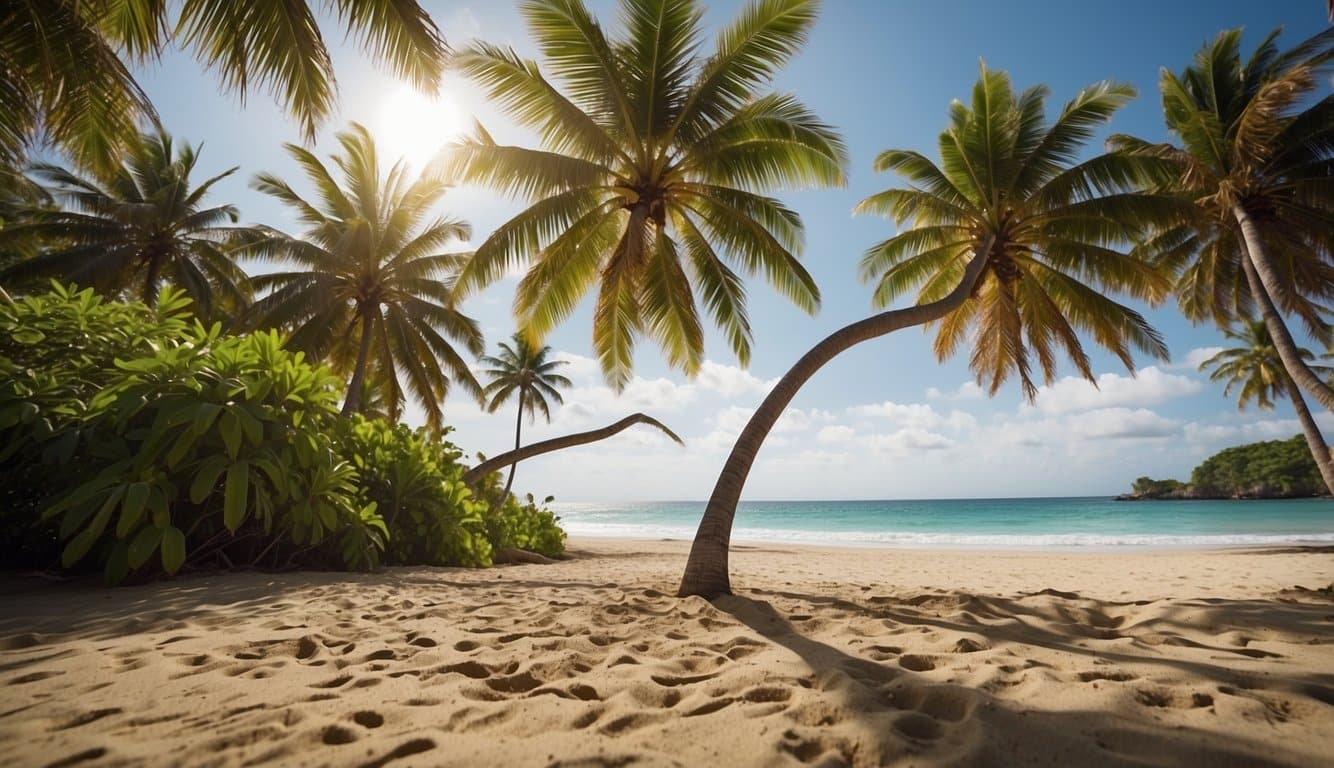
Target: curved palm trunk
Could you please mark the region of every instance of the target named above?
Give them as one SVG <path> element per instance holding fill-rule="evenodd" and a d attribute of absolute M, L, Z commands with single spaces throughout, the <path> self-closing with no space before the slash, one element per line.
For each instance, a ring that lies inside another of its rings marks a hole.
<path fill-rule="evenodd" d="M 940 319 L 963 304 L 972 291 L 987 262 L 994 239 L 989 238 L 969 263 L 960 282 L 946 297 L 931 303 L 884 312 L 841 328 L 815 345 L 784 375 L 755 412 L 741 433 L 720 474 L 695 537 L 678 596 L 700 595 L 709 599 L 731 593 L 728 565 L 730 535 L 737 505 L 747 476 L 765 438 L 804 383 L 830 360 L 855 345 L 900 329 Z"/>
<path fill-rule="evenodd" d="M 1287 372 L 1296 383 L 1314 397 L 1327 410 L 1334 411 L 1334 390 L 1311 371 L 1302 359 L 1292 336 L 1272 300 L 1277 294 L 1278 279 L 1271 259 L 1258 229 L 1248 213 L 1238 204 L 1232 209 L 1243 235 L 1243 266 L 1253 295 Z"/>
<path fill-rule="evenodd" d="M 516 420 L 515 441 L 515 452 L 520 448 L 520 438 L 525 394 L 525 390 L 521 387 L 519 391 L 518 410 L 518 416 Z M 510 467 L 509 475 L 503 492 L 501 496 L 502 501 L 507 498 L 510 492 L 517 468 L 517 460 Z"/>
<path fill-rule="evenodd" d="M 1285 377 L 1284 382 L 1288 395 L 1292 402 L 1303 431 L 1304 436 L 1324 482 L 1327 493 L 1334 494 L 1334 466 L 1329 449 L 1305 402 L 1300 390 L 1289 377 Z"/>
<path fill-rule="evenodd" d="M 659 421 L 641 413 L 635 413 L 603 428 L 540 441 L 486 460 L 464 473 L 463 478 L 465 484 L 472 486 L 488 474 L 501 468 L 535 456 L 567 448 L 599 441 L 612 436 L 636 424 L 646 424 L 656 427 L 679 444 L 685 444 L 677 435 Z"/>
<path fill-rule="evenodd" d="M 373 334 L 373 325 L 371 317 L 363 312 L 362 319 L 362 330 L 358 355 L 352 376 L 348 386 L 348 392 L 340 414 L 345 417 L 361 411 L 361 400 L 364 384 Z"/>

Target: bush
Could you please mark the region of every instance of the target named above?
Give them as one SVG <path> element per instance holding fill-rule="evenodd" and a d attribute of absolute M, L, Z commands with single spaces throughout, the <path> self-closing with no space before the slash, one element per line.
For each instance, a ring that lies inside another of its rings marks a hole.
<path fill-rule="evenodd" d="M 6 509 L 5 528 L 23 530 L 20 547 L 24 564 L 51 558 L 56 545 L 62 567 L 101 562 L 112 584 L 133 572 L 176 572 L 185 562 L 216 554 L 226 562 L 295 562 L 317 566 L 372 567 L 384 542 L 385 526 L 371 505 L 359 504 L 355 470 L 334 451 L 326 437 L 336 427 L 339 381 L 326 369 L 305 364 L 300 354 L 284 350 L 276 332 L 230 337 L 185 320 L 186 301 L 179 292 L 164 290 L 157 308 L 104 302 L 91 293 L 59 289 L 0 308 L 0 331 L 10 331 L 0 345 L 0 439 L 6 447 L 0 461 L 10 496 L 21 502 Z"/>
<path fill-rule="evenodd" d="M 383 559 L 388 564 L 481 567 L 490 565 L 495 551 L 514 547 L 553 556 L 563 551 L 565 535 L 553 513 L 536 505 L 530 496 L 525 504 L 511 497 L 502 503 L 498 472 L 485 479 L 474 491 L 461 480 L 466 467 L 459 462 L 462 452 L 441 436 L 432 436 L 425 429 L 412 430 L 403 425 L 356 417 L 346 422 L 340 434 L 340 452 L 359 470 L 362 502 L 375 505 L 388 526 L 389 542 Z"/>
<path fill-rule="evenodd" d="M 459 448 L 424 431 L 360 417 L 341 419 L 337 407 L 342 383 L 327 368 L 308 364 L 273 332 L 230 337 L 190 319 L 182 293 L 164 288 L 156 308 L 105 301 L 91 292 L 57 288 L 0 307 L 0 529 L 6 534 L 0 561 L 18 567 L 102 568 L 109 582 L 179 571 L 188 561 L 367 569 L 379 564 L 488 566 L 496 549 L 521 548 L 553 556 L 563 550 L 564 535 L 551 511 L 501 495 L 498 473 L 486 478 L 477 491 L 465 486 Z"/>

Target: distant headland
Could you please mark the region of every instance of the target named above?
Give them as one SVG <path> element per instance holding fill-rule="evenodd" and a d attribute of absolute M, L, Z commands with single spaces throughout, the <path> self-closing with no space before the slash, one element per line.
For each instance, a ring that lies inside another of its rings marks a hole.
<path fill-rule="evenodd" d="M 1172 479 L 1157 480 L 1144 476 L 1135 480 L 1130 493 L 1117 496 L 1116 501 L 1310 498 L 1327 495 L 1317 467 L 1301 435 L 1286 440 L 1264 441 L 1227 448 L 1205 460 L 1192 471 L 1190 483 Z"/>

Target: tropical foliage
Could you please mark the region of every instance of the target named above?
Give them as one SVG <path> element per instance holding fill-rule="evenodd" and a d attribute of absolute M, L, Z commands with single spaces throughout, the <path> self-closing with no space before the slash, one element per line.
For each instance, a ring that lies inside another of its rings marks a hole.
<path fill-rule="evenodd" d="M 317 202 L 309 202 L 284 181 L 269 173 L 258 174 L 253 186 L 292 208 L 306 231 L 296 237 L 268 227 L 245 243 L 243 254 L 297 267 L 255 277 L 255 288 L 267 294 L 254 302 L 247 321 L 252 327 L 289 329 L 291 347 L 330 363 L 349 378 L 343 414 L 361 412 L 365 387 L 375 387 L 391 419 L 397 420 L 409 393 L 424 410 L 431 429 L 442 427 L 441 403 L 454 385 L 480 400 L 481 388 L 455 343 L 476 357 L 483 352 L 483 339 L 477 324 L 451 305 L 453 281 L 464 256 L 441 251 L 450 243 L 470 236 L 466 222 L 433 217 L 431 211 L 447 190 L 447 182 L 429 168 L 412 180 L 402 160 L 383 174 L 372 137 L 365 128 L 355 123 L 338 137 L 343 153 L 332 157 L 342 181 L 310 151 L 288 143 L 287 150 L 302 167 L 317 192 Z"/>
<path fill-rule="evenodd" d="M 1112 146 L 1165 160 L 1173 172 L 1168 188 L 1194 203 L 1193 215 L 1180 226 L 1167 228 L 1149 246 L 1169 267 L 1180 271 L 1176 290 L 1182 312 L 1193 321 L 1212 320 L 1221 326 L 1257 313 L 1265 320 L 1290 375 L 1326 407 L 1334 409 L 1334 389 L 1307 370 L 1280 312 L 1298 316 L 1308 334 L 1324 345 L 1332 342 L 1326 307 L 1334 296 L 1334 265 L 1327 259 L 1334 241 L 1334 192 L 1329 183 L 1334 160 L 1334 97 L 1314 98 L 1329 75 L 1334 57 L 1334 28 L 1281 53 L 1273 31 L 1244 62 L 1240 47 L 1241 29 L 1227 30 L 1197 52 L 1192 63 L 1179 73 L 1164 69 L 1160 83 L 1166 124 L 1182 145 L 1153 144 L 1127 136 L 1113 136 Z"/>
<path fill-rule="evenodd" d="M 1193 470 L 1189 484 L 1174 480 L 1154 480 L 1147 477 L 1138 478 L 1134 484 L 1134 492 L 1145 499 L 1162 497 L 1200 499 L 1245 498 L 1307 497 L 1324 495 L 1328 492 L 1304 439 L 1299 435 L 1287 440 L 1264 441 L 1227 448 L 1208 458 Z"/>
<path fill-rule="evenodd" d="M 100 567 L 112 583 L 208 562 L 363 568 L 379 563 L 486 566 L 496 551 L 515 546 L 553 556 L 562 550 L 564 535 L 550 511 L 502 496 L 495 474 L 474 489 L 463 483 L 459 449 L 422 431 L 378 421 L 338 418 L 339 378 L 287 350 L 274 332 L 228 337 L 191 319 L 183 294 L 166 288 L 158 305 L 107 302 L 90 290 L 57 289 L 0 305 L 0 476 L 0 528 L 7 534 L 1 556 L 8 565 Z"/>
<path fill-rule="evenodd" d="M 1226 382 L 1224 396 L 1230 395 L 1234 387 L 1239 386 L 1238 407 L 1241 411 L 1253 399 L 1261 409 L 1273 409 L 1274 400 L 1286 397 L 1291 399 L 1312 456 L 1328 489 L 1334 493 L 1334 462 L 1321 432 L 1310 412 L 1301 393 L 1287 371 L 1264 321 L 1248 319 L 1239 330 L 1224 330 L 1226 337 L 1240 342 L 1240 346 L 1222 350 L 1201 364 L 1200 370 L 1213 369 L 1210 380 Z M 1328 378 L 1334 371 L 1330 366 L 1311 364 L 1316 355 L 1305 349 L 1297 349 L 1298 355 L 1313 373 Z"/>
<path fill-rule="evenodd" d="M 631 378 L 635 340 L 645 335 L 661 347 L 669 364 L 693 376 L 704 359 L 700 303 L 745 365 L 753 342 L 742 276 L 760 275 L 803 311 L 816 312 L 820 291 L 798 260 L 804 239 L 800 216 L 767 193 L 780 187 L 835 186 L 845 183 L 846 151 L 837 133 L 791 95 L 768 91 L 770 80 L 804 44 L 819 4 L 813 0 L 755 0 L 718 33 L 713 54 L 701 55 L 703 8 L 694 1 L 621 0 L 622 35 L 609 37 L 580 0 L 528 0 L 519 7 L 546 62 L 546 70 L 508 48 L 480 42 L 457 54 L 457 65 L 517 121 L 539 133 L 541 149 L 496 144 L 481 126 L 450 153 L 451 170 L 462 180 L 483 184 L 526 201 L 528 207 L 488 236 L 461 272 L 456 293 L 460 300 L 517 268 L 526 267 L 513 304 L 524 334 L 538 340 L 568 317 L 584 296 L 596 288 L 592 343 L 608 381 L 618 390 Z"/>
<path fill-rule="evenodd" d="M 515 449 L 520 448 L 523 417 L 526 410 L 531 420 L 535 420 L 539 410 L 547 421 L 551 420 L 550 403 L 563 404 L 563 399 L 557 388 L 573 386 L 569 379 L 555 372 L 565 361 L 547 359 L 551 352 L 551 346 L 535 346 L 529 343 L 525 336 L 520 333 L 513 336 L 510 344 L 500 342 L 500 353 L 497 357 L 486 356 L 481 359 L 482 363 L 492 367 L 482 372 L 490 380 L 483 390 L 483 396 L 486 400 L 486 410 L 493 413 L 513 397 L 517 397 L 518 405 L 515 432 Z M 512 485 L 517 463 L 511 466 L 504 490 L 507 495 Z"/>
<path fill-rule="evenodd" d="M 128 66 L 156 59 L 173 41 L 191 50 L 202 64 L 217 72 L 224 88 L 243 97 L 258 86 L 267 89 L 297 119 L 310 139 L 319 123 L 333 111 L 336 93 L 332 61 L 317 22 L 316 10 L 306 0 L 189 0 L 173 4 L 158 0 L 42 0 L 0 4 L 0 129 L 0 166 L 21 167 L 30 148 L 49 139 L 83 167 L 109 167 L 137 133 L 139 123 L 156 118 L 151 102 L 135 80 Z M 433 21 L 414 0 L 326 0 L 346 32 L 395 74 L 432 93 L 438 86 L 448 51 Z"/>
<path fill-rule="evenodd" d="M 1137 191 L 1137 179 L 1153 173 L 1156 160 L 1113 153 L 1079 161 L 1079 153 L 1098 127 L 1134 95 L 1130 86 L 1103 82 L 1084 89 L 1049 123 L 1045 113 L 1046 88 L 1038 86 L 1015 95 L 1006 74 L 983 67 L 969 106 L 955 101 L 950 110 L 950 126 L 939 136 L 940 165 L 911 150 L 887 150 L 876 159 L 877 169 L 897 171 L 912 183 L 908 188 L 887 190 L 864 200 L 857 210 L 893 217 L 901 233 L 869 249 L 861 265 L 862 277 L 876 280 L 875 303 L 881 306 L 916 288 L 919 304 L 886 312 L 837 330 L 810 350 L 780 379 L 742 431 L 719 476 L 698 531 L 680 592 L 712 597 L 730 591 L 727 557 L 731 528 L 744 481 L 766 436 L 803 384 L 833 357 L 858 343 L 908 326 L 938 322 L 935 350 L 940 359 L 954 354 L 967 340 L 971 347 L 970 369 L 992 393 L 1014 375 L 1029 398 L 1035 396 L 1033 357 L 1047 381 L 1054 377 L 1059 359 L 1066 356 L 1082 376 L 1093 379 L 1090 362 L 1078 334 L 1082 331 L 1133 370 L 1132 346 L 1162 359 L 1168 354 L 1161 338 L 1137 312 L 1105 295 L 1117 291 L 1149 302 L 1164 297 L 1172 283 L 1159 269 L 1127 252 L 1138 237 L 1180 214 L 1173 200 Z"/>
<path fill-rule="evenodd" d="M 285 350 L 276 334 L 229 337 L 186 320 L 188 299 L 168 289 L 158 306 L 105 304 L 88 290 L 76 294 L 60 289 L 0 307 L 0 324 L 7 330 L 0 345 L 0 438 L 5 476 L 23 480 L 7 483 L 6 530 L 28 530 L 24 540 L 59 547 L 61 566 L 72 567 L 86 560 L 102 565 L 111 583 L 143 568 L 174 573 L 188 561 L 216 556 L 228 561 L 322 564 L 361 567 L 376 564 L 386 531 L 372 505 L 357 505 L 354 470 L 334 452 L 327 439 L 337 418 L 338 379 Z M 29 546 L 28 556 L 41 555 L 42 546 Z"/>
<path fill-rule="evenodd" d="M 18 207 L 14 223 L 0 231 L 0 250 L 36 251 L 0 272 L 0 283 L 52 278 L 93 287 L 110 294 L 130 293 L 152 306 L 163 282 L 168 281 L 184 289 L 203 318 L 210 318 L 217 309 L 232 315 L 244 306 L 250 294 L 249 279 L 233 260 L 228 243 L 237 231 L 238 210 L 231 204 L 205 208 L 204 201 L 215 183 L 235 172 L 235 167 L 193 186 L 190 177 L 198 161 L 198 150 L 186 143 L 178 147 L 166 132 L 141 133 L 128 148 L 124 163 L 108 171 L 82 175 L 56 165 L 36 165 L 32 173 L 46 184 L 63 207 Z"/>

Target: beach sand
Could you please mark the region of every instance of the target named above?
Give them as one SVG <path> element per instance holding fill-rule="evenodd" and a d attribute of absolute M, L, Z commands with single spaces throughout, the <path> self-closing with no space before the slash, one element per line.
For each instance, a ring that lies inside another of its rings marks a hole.
<path fill-rule="evenodd" d="M 541 766 L 1001 765 L 1334 765 L 1334 552 L 1302 549 L 1109 553 L 1045 553 L 838 549 L 771 545 L 737 546 L 731 559 L 737 596 L 710 602 L 672 597 L 688 551 L 687 542 L 575 540 L 569 562 L 484 569 L 389 569 L 375 574 L 217 572 L 114 590 L 91 583 L 52 584 L 30 575 L 0 575 L 0 766 L 132 765 Z"/>

